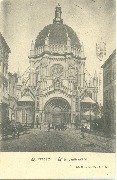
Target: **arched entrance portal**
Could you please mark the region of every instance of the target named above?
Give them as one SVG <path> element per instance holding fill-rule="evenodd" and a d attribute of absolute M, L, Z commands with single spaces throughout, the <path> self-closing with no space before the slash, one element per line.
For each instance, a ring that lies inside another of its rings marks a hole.
<path fill-rule="evenodd" d="M 63 123 L 65 124 L 69 124 L 71 120 L 71 109 L 70 105 L 68 101 L 60 97 L 55 98 L 57 97 L 53 98 L 51 98 L 51 99 L 47 101 L 44 107 L 45 117 L 45 121 L 50 123 L 57 124 Z"/>

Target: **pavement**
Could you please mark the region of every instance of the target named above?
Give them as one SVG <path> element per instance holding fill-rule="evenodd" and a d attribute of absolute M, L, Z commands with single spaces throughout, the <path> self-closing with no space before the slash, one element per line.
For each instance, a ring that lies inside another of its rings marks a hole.
<path fill-rule="evenodd" d="M 116 139 L 115 138 L 111 138 L 107 137 L 109 138 L 102 136 L 89 133 L 91 134 L 87 133 L 85 133 L 86 139 L 90 141 L 96 145 L 101 147 L 109 152 L 116 152 Z"/>
<path fill-rule="evenodd" d="M 58 131 L 52 130 L 49 132 L 45 131 L 47 130 L 31 129 L 30 131 L 25 134 L 21 134 L 18 140 L 18 138 L 13 139 L 11 136 L 7 141 L 0 140 L 0 151 L 3 152 L 101 152 L 103 153 L 112 152 L 116 151 L 114 149 L 115 144 L 114 140 L 111 139 L 101 138 L 97 136 L 86 133 L 85 132 L 85 136 L 84 140 L 81 136 L 81 134 L 80 130 L 73 130 L 69 129 L 64 131 Z"/>

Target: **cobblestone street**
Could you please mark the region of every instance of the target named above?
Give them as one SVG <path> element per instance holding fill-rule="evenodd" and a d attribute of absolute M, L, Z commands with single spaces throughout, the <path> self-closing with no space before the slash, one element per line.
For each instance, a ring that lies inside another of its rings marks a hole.
<path fill-rule="evenodd" d="M 110 139 L 107 140 L 107 139 L 100 137 L 95 136 L 90 134 L 85 133 L 85 137 L 83 140 L 81 137 L 80 130 L 72 130 L 60 131 L 56 131 L 52 130 L 49 132 L 43 130 L 41 131 L 38 129 L 33 129 L 31 130 L 25 134 L 21 134 L 19 138 L 12 139 L 10 136 L 9 139 L 5 141 L 1 140 L 0 143 L 0 151 L 9 152 L 113 152 L 114 150 L 113 146 L 115 142 Z"/>

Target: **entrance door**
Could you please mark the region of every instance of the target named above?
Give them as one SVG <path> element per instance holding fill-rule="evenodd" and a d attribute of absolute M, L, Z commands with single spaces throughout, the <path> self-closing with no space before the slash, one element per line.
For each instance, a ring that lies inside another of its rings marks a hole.
<path fill-rule="evenodd" d="M 46 122 L 52 123 L 53 122 L 55 124 L 61 124 L 59 123 L 69 124 L 71 119 L 71 117 L 70 112 L 71 108 L 68 102 L 68 101 L 65 100 L 65 99 L 58 97 L 60 98 L 54 97 L 56 98 L 53 98 L 48 101 L 47 102 L 44 107 L 46 118 Z"/>
<path fill-rule="evenodd" d="M 55 114 L 53 114 L 53 124 L 57 125 L 55 124 L 61 124 L 63 122 L 63 118 L 61 114 L 59 113 Z"/>

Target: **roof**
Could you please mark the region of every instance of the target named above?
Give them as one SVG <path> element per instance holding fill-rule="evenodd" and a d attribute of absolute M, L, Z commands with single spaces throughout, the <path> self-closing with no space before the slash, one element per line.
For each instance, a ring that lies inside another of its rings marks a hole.
<path fill-rule="evenodd" d="M 115 55 L 116 57 L 116 48 L 113 52 L 105 62 L 101 67 L 104 68 L 114 57 Z"/>
<path fill-rule="evenodd" d="M 11 51 L 3 36 L 0 31 L 0 48 L 1 46 L 4 47 L 5 50 L 9 53 L 11 53 Z"/>
<path fill-rule="evenodd" d="M 11 77 L 12 79 L 15 78 L 13 79 L 18 80 L 17 73 L 14 73 L 8 72 L 8 76 L 10 80 Z"/>
<path fill-rule="evenodd" d="M 61 44 L 66 45 L 67 43 L 67 38 L 68 36 L 71 40 L 71 46 L 74 46 L 78 48 L 82 45 L 80 45 L 80 41 L 77 36 L 77 35 L 73 29 L 67 25 L 66 25 L 62 23 L 54 23 L 52 24 L 51 24 L 47 26 L 45 26 L 43 30 L 39 33 L 35 41 L 35 45 L 36 49 L 37 47 L 45 45 L 45 39 L 48 35 L 49 37 L 49 44 Z"/>
<path fill-rule="evenodd" d="M 34 100 L 29 96 L 23 96 L 22 98 L 17 101 L 19 102 L 34 102 Z"/>
<path fill-rule="evenodd" d="M 90 97 L 84 97 L 83 101 L 82 99 L 81 102 L 86 103 L 90 103 L 95 104 L 97 102 L 93 101 Z"/>

